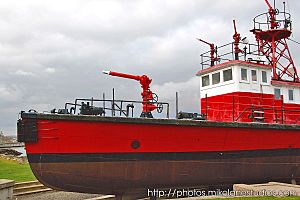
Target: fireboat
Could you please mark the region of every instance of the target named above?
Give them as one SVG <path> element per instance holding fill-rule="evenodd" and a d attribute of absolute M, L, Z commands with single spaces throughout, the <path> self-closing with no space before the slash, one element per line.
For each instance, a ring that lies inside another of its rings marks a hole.
<path fill-rule="evenodd" d="M 200 98 L 201 106 L 200 113 L 176 112 L 176 119 L 169 118 L 169 103 L 159 101 L 157 95 L 150 89 L 151 79 L 146 75 L 139 76 L 111 71 L 104 71 L 105 74 L 138 81 L 142 88 L 142 101 L 132 101 L 115 99 L 114 91 L 111 98 L 79 98 L 71 103 L 66 103 L 64 108 L 43 113 L 32 110 L 21 112 L 17 125 L 18 142 L 25 142 L 28 159 L 32 170 L 37 179 L 46 186 L 59 190 L 88 193 L 113 194 L 120 200 L 123 195 L 138 191 L 144 195 L 149 188 L 163 189 L 168 188 L 190 188 L 202 186 L 216 187 L 238 183 L 260 183 L 272 181 L 285 182 L 300 182 L 300 80 L 288 44 L 292 31 L 291 15 L 284 8 L 281 12 L 265 0 L 269 10 L 253 19 L 254 26 L 251 32 L 255 35 L 256 44 L 250 44 L 237 31 L 236 20 L 233 21 L 234 29 L 233 42 L 218 47 L 202 39 L 197 39 L 209 46 L 210 50 L 201 55 L 201 70 L 197 72 L 200 82 Z M 140 116 L 135 116 L 137 107 L 141 110 Z M 152 114 L 155 110 L 159 113 L 160 117 Z"/>

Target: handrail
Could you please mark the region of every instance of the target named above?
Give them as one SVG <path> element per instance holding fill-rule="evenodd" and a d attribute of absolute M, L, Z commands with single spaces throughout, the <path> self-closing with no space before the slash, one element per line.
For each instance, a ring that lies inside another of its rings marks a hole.
<path fill-rule="evenodd" d="M 246 111 L 247 110 L 250 108 L 246 107 L 242 112 L 237 118 L 237 119 L 234 120 L 234 122 L 238 121 L 239 119 Z"/>
<path fill-rule="evenodd" d="M 225 44 L 219 47 L 216 46 L 215 49 L 216 54 L 215 57 L 217 60 L 218 64 L 220 64 L 227 61 L 235 60 L 234 47 L 234 42 L 233 42 Z M 266 61 L 258 60 L 249 60 L 248 61 L 247 56 L 251 55 L 254 56 L 264 56 L 264 55 L 260 53 L 262 52 L 258 50 L 259 48 L 258 44 L 254 44 L 248 43 L 239 42 L 239 45 L 243 45 L 242 52 L 243 50 L 243 52 L 239 54 L 238 59 L 241 60 L 252 62 L 259 62 L 263 63 Z M 200 53 L 201 60 L 200 65 L 201 63 L 201 68 L 202 70 L 206 68 L 211 67 L 210 62 L 211 64 L 211 57 L 210 55 L 211 51 L 207 51 L 201 54 Z"/>
<path fill-rule="evenodd" d="M 268 29 L 270 29 L 271 22 L 269 18 L 269 13 L 267 12 L 268 13 L 263 13 L 256 16 L 253 20 L 254 25 L 254 29 L 262 29 L 262 26 L 264 26 Z M 290 13 L 286 12 L 282 12 L 277 11 L 279 12 L 275 15 L 277 15 L 277 19 L 275 21 L 278 25 L 279 23 L 279 27 L 276 28 L 281 28 L 283 24 L 283 28 L 285 28 L 289 30 L 291 30 L 292 27 L 285 23 L 290 23 L 291 21 L 291 17 Z M 279 16 L 282 18 L 278 19 L 278 17 Z"/>
<path fill-rule="evenodd" d="M 65 103 L 65 108 L 64 106 L 65 111 L 69 113 L 70 114 L 74 114 L 78 113 L 78 109 L 82 109 L 82 103 L 86 103 L 85 106 L 87 105 L 92 109 L 96 108 L 94 103 L 102 103 L 102 107 L 96 107 L 103 109 L 104 113 L 107 113 L 104 111 L 109 110 L 107 111 L 112 111 L 112 116 L 114 116 L 116 111 L 119 112 L 120 116 L 125 115 L 123 116 L 129 117 L 129 110 L 131 107 L 132 118 L 134 115 L 134 104 L 138 104 L 143 105 L 143 101 L 127 100 L 117 100 L 113 98 L 114 99 L 99 99 L 89 98 L 91 99 L 85 98 L 77 98 L 76 100 L 75 98 L 75 103 L 68 103 L 70 102 Z M 163 110 L 163 106 L 166 106 L 166 118 L 169 118 L 169 103 L 165 102 L 155 102 L 155 104 L 162 106 L 160 107 L 161 111 Z M 105 106 L 105 102 L 109 102 L 111 103 L 111 107 L 107 107 Z M 125 104 L 128 103 L 126 110 L 123 109 L 123 105 Z"/>

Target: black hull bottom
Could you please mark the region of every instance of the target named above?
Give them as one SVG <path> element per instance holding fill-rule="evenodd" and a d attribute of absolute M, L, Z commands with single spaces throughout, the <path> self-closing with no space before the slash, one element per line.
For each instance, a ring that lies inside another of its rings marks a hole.
<path fill-rule="evenodd" d="M 179 159 L 160 160 L 150 159 L 146 156 L 140 160 L 131 160 L 127 159 L 119 160 L 106 159 L 102 156 L 95 154 L 90 158 L 86 160 L 82 159 L 84 156 L 80 154 L 51 155 L 28 155 L 29 161 L 32 169 L 39 181 L 48 186 L 55 189 L 69 191 L 88 193 L 109 194 L 122 194 L 131 193 L 138 190 L 146 195 L 147 189 L 176 188 L 182 188 L 204 186 L 217 188 L 224 185 L 231 185 L 237 183 L 261 183 L 273 181 L 284 182 L 289 183 L 293 180 L 300 181 L 300 156 L 294 155 L 279 155 L 265 154 L 269 156 L 253 157 L 255 156 L 241 157 L 237 157 L 231 156 L 223 158 L 215 158 L 187 159 L 183 160 Z M 40 158 L 38 163 L 38 157 Z"/>

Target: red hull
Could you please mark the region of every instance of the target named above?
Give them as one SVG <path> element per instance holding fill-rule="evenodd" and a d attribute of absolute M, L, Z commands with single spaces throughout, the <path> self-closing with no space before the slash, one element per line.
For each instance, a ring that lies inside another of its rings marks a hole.
<path fill-rule="evenodd" d="M 37 142 L 26 143 L 26 149 L 31 167 L 39 180 L 49 186 L 59 189 L 91 193 L 102 193 L 117 194 L 144 188 L 154 188 L 186 187 L 200 185 L 218 185 L 238 183 L 251 183 L 269 181 L 282 181 L 287 182 L 293 179 L 300 180 L 300 171 L 298 167 L 300 163 L 300 126 L 247 123 L 226 123 L 186 120 L 152 119 L 119 118 L 63 115 L 33 114 L 23 114 L 21 122 L 24 127 L 32 118 L 35 123 Z M 27 132 L 19 131 L 20 135 Z"/>
<path fill-rule="evenodd" d="M 192 152 L 233 151 L 282 149 L 289 148 L 300 148 L 300 138 L 298 126 L 290 126 L 254 124 L 243 124 L 223 123 L 206 122 L 192 121 L 152 119 L 126 119 L 110 118 L 102 119 L 98 117 L 76 116 L 68 116 L 60 120 L 38 119 L 38 143 L 28 144 L 26 146 L 28 153 L 108 153 L 117 152 L 121 153 L 130 152 Z M 132 148 L 131 143 L 138 140 L 141 146 L 137 149 Z M 84 119 L 91 119 L 96 121 L 89 121 Z M 230 127 L 235 125 L 237 127 Z"/>

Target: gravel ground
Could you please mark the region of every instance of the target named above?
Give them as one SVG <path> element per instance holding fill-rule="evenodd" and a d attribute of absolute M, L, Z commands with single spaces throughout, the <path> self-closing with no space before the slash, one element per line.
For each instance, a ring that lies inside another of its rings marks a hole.
<path fill-rule="evenodd" d="M 37 194 L 27 195 L 16 197 L 16 200 L 59 200 L 57 199 L 66 200 L 81 200 L 102 196 L 98 194 L 87 194 L 79 193 L 67 192 L 57 191 L 53 191 L 51 192 L 39 193 Z"/>

